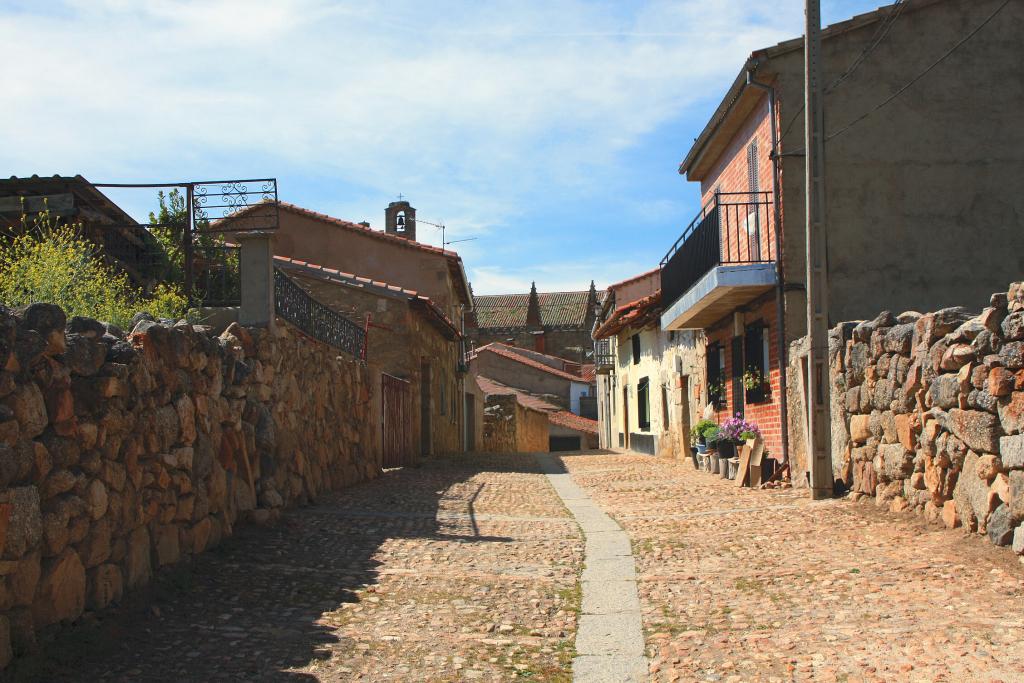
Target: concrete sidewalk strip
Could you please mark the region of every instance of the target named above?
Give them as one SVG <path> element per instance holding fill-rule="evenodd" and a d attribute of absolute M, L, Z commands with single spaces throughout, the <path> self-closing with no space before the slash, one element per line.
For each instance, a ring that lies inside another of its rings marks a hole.
<path fill-rule="evenodd" d="M 579 656 L 574 659 L 572 664 L 574 680 L 592 683 L 640 683 L 648 680 L 648 661 L 643 657 L 595 656 Z"/>
<path fill-rule="evenodd" d="M 626 683 L 648 680 L 648 664 L 645 657 L 640 605 L 636 581 L 636 568 L 629 537 L 615 521 L 575 483 L 555 456 L 545 454 L 536 456 L 552 486 L 587 537 L 582 578 L 582 604 L 575 644 L 578 655 L 573 661 L 573 681 L 577 683 Z"/>
<path fill-rule="evenodd" d="M 608 581 L 623 580 L 636 581 L 635 559 L 631 556 L 618 556 L 603 558 L 591 558 L 587 552 L 585 561 L 586 565 L 582 575 L 582 581 Z"/>
<path fill-rule="evenodd" d="M 576 638 L 576 651 L 582 655 L 617 655 L 634 657 L 643 655 L 644 643 L 641 631 L 638 627 L 640 619 L 639 612 L 625 612 L 613 614 L 599 614 L 585 615 L 581 618 Z"/>
<path fill-rule="evenodd" d="M 598 559 L 621 556 L 632 556 L 631 541 L 626 533 L 619 531 L 597 531 L 586 534 L 586 556 Z"/>
<path fill-rule="evenodd" d="M 582 614 L 607 614 L 633 612 L 638 614 L 641 608 L 635 581 L 627 580 L 609 580 L 607 581 L 585 581 L 583 586 L 582 609 Z"/>

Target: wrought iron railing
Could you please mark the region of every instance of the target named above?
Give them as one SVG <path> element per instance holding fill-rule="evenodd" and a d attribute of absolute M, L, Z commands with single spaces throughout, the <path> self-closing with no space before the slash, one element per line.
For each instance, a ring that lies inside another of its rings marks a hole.
<path fill-rule="evenodd" d="M 611 343 L 609 339 L 595 340 L 594 349 L 594 355 L 595 371 L 599 373 L 607 372 L 615 368 L 615 357 L 611 349 Z"/>
<path fill-rule="evenodd" d="M 280 269 L 274 268 L 274 284 L 275 306 L 277 314 L 310 336 L 333 347 L 344 351 L 357 358 L 365 359 L 366 341 L 365 329 L 314 299 Z"/>
<path fill-rule="evenodd" d="M 716 193 L 691 222 L 661 261 L 662 300 L 669 306 L 685 293 L 713 268 L 720 265 L 737 265 L 773 262 L 778 256 L 775 252 L 775 228 L 772 210 L 771 192 L 738 193 Z"/>

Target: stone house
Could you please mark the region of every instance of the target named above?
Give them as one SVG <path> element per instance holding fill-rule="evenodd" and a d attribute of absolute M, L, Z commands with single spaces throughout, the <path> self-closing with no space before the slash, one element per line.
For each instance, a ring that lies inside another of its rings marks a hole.
<path fill-rule="evenodd" d="M 454 322 L 429 298 L 410 289 L 290 258 L 274 257 L 275 265 L 302 287 L 316 300 L 366 327 L 366 362 L 371 371 L 370 418 L 375 426 L 372 432 L 377 451 L 384 451 L 384 431 L 383 400 L 385 376 L 406 381 L 407 424 L 395 425 L 403 431 L 399 438 L 412 452 L 425 456 L 465 451 L 477 438 L 478 409 L 473 388 L 468 386 L 462 356 L 462 334 Z"/>
<path fill-rule="evenodd" d="M 469 364 L 479 375 L 488 377 L 505 385 L 526 391 L 577 415 L 582 415 L 595 393 L 595 385 L 592 370 L 572 361 L 496 342 L 475 349 L 469 356 Z"/>
<path fill-rule="evenodd" d="M 1024 270 L 1024 160 L 1005 151 L 1024 148 L 1024 130 L 1018 124 L 1024 91 L 1004 85 L 1020 81 L 1015 62 L 1024 21 L 1024 5 L 996 0 L 927 0 L 891 5 L 825 28 L 822 37 L 827 122 L 825 155 L 830 323 L 871 317 L 879 309 L 924 311 L 951 305 L 970 305 Z M 702 330 L 706 336 L 705 372 L 721 417 L 738 412 L 759 423 L 772 456 L 785 460 L 789 446 L 781 425 L 786 421 L 787 345 L 806 332 L 804 220 L 803 39 L 797 38 L 752 53 L 678 169 L 701 186 L 702 208 L 662 262 L 662 330 Z"/>
<path fill-rule="evenodd" d="M 275 255 L 313 263 L 345 273 L 351 273 L 410 289 L 428 298 L 462 329 L 463 313 L 472 309 L 472 295 L 461 257 L 457 253 L 416 241 L 415 210 L 407 201 L 391 202 L 385 213 L 385 231 L 374 230 L 366 223 L 353 223 L 284 202 L 279 202 L 279 226 L 274 236 L 273 249 Z M 251 207 L 236 215 L 241 216 L 255 208 Z"/>
<path fill-rule="evenodd" d="M 618 448 L 665 457 L 681 457 L 687 454 L 689 427 L 698 419 L 706 397 L 703 380 L 703 370 L 699 360 L 703 347 L 702 335 L 693 331 L 665 332 L 660 329 L 661 300 L 660 271 L 655 269 L 609 287 L 594 331 L 600 442 L 602 448 Z"/>
<path fill-rule="evenodd" d="M 501 451 L 502 442 L 494 441 L 508 431 L 516 431 L 517 451 L 562 451 L 598 448 L 598 430 L 596 421 L 582 417 L 526 391 L 506 385 L 484 376 L 477 376 L 477 383 L 487 398 L 485 411 L 488 421 L 494 421 L 500 417 L 510 423 L 502 428 L 495 427 L 489 430 L 483 450 L 491 452 Z M 538 411 L 544 415 L 546 420 L 544 448 L 537 449 L 540 428 L 532 418 L 520 419 L 522 410 Z M 507 397 L 513 397 L 519 406 L 514 417 Z"/>
<path fill-rule="evenodd" d="M 524 294 L 474 295 L 474 314 L 467 322 L 467 334 L 475 346 L 483 346 L 494 342 L 529 349 L 584 364 L 590 362 L 591 345 L 590 334 L 601 298 L 592 281 L 590 290 L 537 293 L 535 282 L 531 284 L 531 292 Z"/>

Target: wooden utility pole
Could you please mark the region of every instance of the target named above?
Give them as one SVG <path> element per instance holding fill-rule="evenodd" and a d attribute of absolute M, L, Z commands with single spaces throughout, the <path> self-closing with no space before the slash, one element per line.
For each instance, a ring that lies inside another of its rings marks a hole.
<path fill-rule="evenodd" d="M 808 375 L 809 391 L 809 467 L 812 498 L 819 499 L 833 496 L 833 479 L 831 459 L 831 429 L 828 345 L 828 304 L 826 215 L 824 177 L 824 137 L 820 0 L 806 0 L 805 60 L 806 250 L 807 325 L 809 340 Z"/>

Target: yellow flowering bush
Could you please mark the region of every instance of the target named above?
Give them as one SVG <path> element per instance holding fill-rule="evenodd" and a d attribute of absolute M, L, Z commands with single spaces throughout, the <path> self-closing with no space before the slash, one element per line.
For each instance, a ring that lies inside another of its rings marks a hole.
<path fill-rule="evenodd" d="M 188 301 L 174 286 L 161 284 L 148 297 L 132 285 L 125 274 L 119 272 L 104 262 L 93 244 L 80 235 L 80 226 L 55 224 L 45 212 L 35 220 L 33 225 L 23 218 L 23 232 L 0 245 L 0 303 L 14 307 L 40 302 L 52 303 L 60 306 L 69 317 L 76 315 L 90 317 L 124 327 L 137 312 L 145 311 L 158 318 L 183 318 L 188 308 Z"/>

